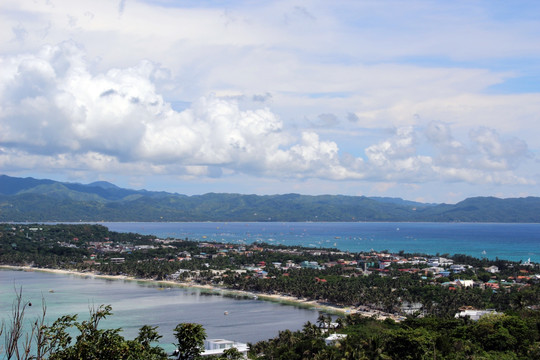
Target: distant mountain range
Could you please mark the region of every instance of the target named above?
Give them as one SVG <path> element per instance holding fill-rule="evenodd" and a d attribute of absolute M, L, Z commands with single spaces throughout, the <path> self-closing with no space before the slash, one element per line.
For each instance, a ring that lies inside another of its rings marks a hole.
<path fill-rule="evenodd" d="M 502 199 L 493 197 L 481 197 L 469 198 L 454 205 L 444 204 L 427 204 L 395 198 L 331 195 L 314 196 L 294 194 L 272 195 L 248 195 L 224 193 L 212 193 L 190 196 L 173 193 L 126 189 L 102 181 L 89 184 L 67 183 L 44 179 L 19 178 L 0 175 L 0 221 L 32 222 L 53 221 L 261 221 L 328 221 L 463 222 L 540 222 L 540 197 Z"/>

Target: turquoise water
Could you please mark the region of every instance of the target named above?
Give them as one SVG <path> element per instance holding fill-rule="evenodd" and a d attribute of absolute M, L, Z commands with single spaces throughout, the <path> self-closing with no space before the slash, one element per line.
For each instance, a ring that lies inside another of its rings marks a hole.
<path fill-rule="evenodd" d="M 62 314 L 79 314 L 80 321 L 88 319 L 89 307 L 104 304 L 112 305 L 113 315 L 102 323 L 104 328 L 122 328 L 124 337 L 133 339 L 142 325 L 146 324 L 159 326 L 158 331 L 163 337 L 160 342 L 167 351 L 173 351 L 173 329 L 180 322 L 193 322 L 203 324 L 209 338 L 224 338 L 242 342 L 255 342 L 277 336 L 279 330 L 290 329 L 300 329 L 307 321 L 316 322 L 319 311 L 249 298 L 237 299 L 217 294 L 212 295 L 198 289 L 156 286 L 145 282 L 114 280 L 39 272 L 0 270 L 0 319 L 8 319 L 15 294 L 15 288 L 23 287 L 23 299 L 31 302 L 32 306 L 28 308 L 26 319 L 33 322 L 41 313 L 42 297 L 47 305 L 47 319 L 50 324 Z"/>
<path fill-rule="evenodd" d="M 344 251 L 356 252 L 360 251 L 379 250 L 414 252 L 433 254 L 466 254 L 476 257 L 493 259 L 497 258 L 515 261 L 525 261 L 530 258 L 534 262 L 540 262 L 540 224 L 461 223 L 278 223 L 217 223 L 213 222 L 195 223 L 106 223 L 101 223 L 113 231 L 152 234 L 157 236 L 206 241 L 219 241 L 237 243 L 250 243 L 260 241 L 272 244 L 297 245 L 316 247 L 336 247 Z"/>

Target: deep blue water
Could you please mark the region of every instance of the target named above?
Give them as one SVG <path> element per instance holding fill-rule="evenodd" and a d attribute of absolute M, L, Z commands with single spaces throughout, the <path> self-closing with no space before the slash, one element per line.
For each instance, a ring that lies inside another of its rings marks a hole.
<path fill-rule="evenodd" d="M 239 222 L 223 223 L 214 222 L 164 223 L 124 222 L 125 223 L 103 222 L 112 231 L 152 234 L 164 238 L 168 237 L 204 241 L 214 241 L 238 243 L 264 242 L 272 244 L 298 245 L 314 247 L 336 247 L 344 251 L 388 250 L 394 252 L 400 251 L 433 254 L 466 254 L 476 257 L 493 259 L 497 258 L 518 261 L 525 261 L 530 258 L 534 262 L 540 262 L 540 224 L 463 223 L 285 223 L 281 222 L 263 223 L 243 223 Z"/>

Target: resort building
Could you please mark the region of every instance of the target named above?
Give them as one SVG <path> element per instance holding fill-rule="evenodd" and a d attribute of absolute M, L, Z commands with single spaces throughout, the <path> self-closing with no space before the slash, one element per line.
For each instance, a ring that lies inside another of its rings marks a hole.
<path fill-rule="evenodd" d="M 325 337 L 325 342 L 327 346 L 331 346 L 334 345 L 347 337 L 347 334 L 339 334 L 333 333 L 335 334 L 332 334 L 326 338 Z"/>
<path fill-rule="evenodd" d="M 468 309 L 460 312 L 455 315 L 455 318 L 462 318 L 469 317 L 472 321 L 477 321 L 481 318 L 487 315 L 497 315 L 501 314 L 499 313 L 494 310 L 480 310 Z"/>
<path fill-rule="evenodd" d="M 226 349 L 235 348 L 247 359 L 248 345 L 245 343 L 234 342 L 234 341 L 223 339 L 208 339 L 204 341 L 205 351 L 200 355 L 205 356 L 218 355 L 222 355 Z"/>

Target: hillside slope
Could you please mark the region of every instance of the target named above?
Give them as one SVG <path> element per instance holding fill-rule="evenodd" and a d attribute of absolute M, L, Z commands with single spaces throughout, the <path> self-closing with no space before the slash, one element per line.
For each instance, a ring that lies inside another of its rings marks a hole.
<path fill-rule="evenodd" d="M 426 204 L 395 198 L 383 198 L 359 196 L 329 195 L 316 196 L 293 194 L 271 195 L 250 195 L 219 193 L 189 196 L 172 193 L 125 189 L 106 182 L 99 182 L 86 185 L 28 178 L 18 178 L 0 175 L 0 221 L 294 221 L 362 221 L 469 222 L 540 222 L 540 197 L 504 199 L 489 197 L 478 197 L 466 199 L 454 205 L 444 204 Z"/>

